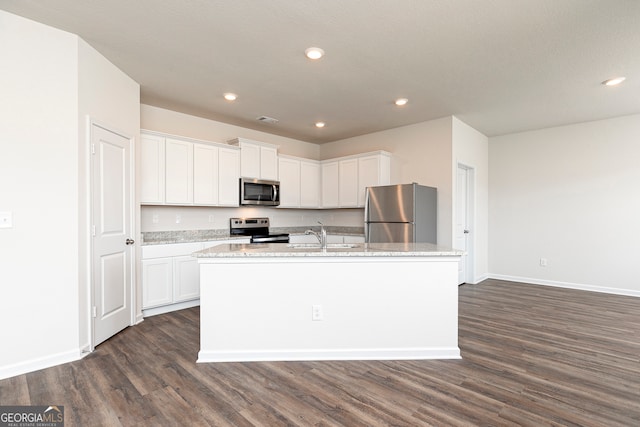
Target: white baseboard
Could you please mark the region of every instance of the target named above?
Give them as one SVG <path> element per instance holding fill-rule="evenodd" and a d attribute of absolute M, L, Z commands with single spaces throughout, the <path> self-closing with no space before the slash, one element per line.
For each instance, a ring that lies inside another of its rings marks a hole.
<path fill-rule="evenodd" d="M 146 309 L 143 310 L 143 316 L 148 317 L 156 315 L 184 309 L 194 307 L 200 305 L 200 298 L 195 300 L 187 301 L 163 306 Z"/>
<path fill-rule="evenodd" d="M 79 360 L 83 357 L 82 353 L 80 349 L 76 349 L 65 352 L 49 355 L 45 357 L 33 359 L 6 366 L 0 366 L 0 379 L 5 379 L 35 371 L 55 366 L 62 364 Z"/>
<path fill-rule="evenodd" d="M 439 359 L 461 359 L 459 347 L 441 347 L 441 348 L 377 349 L 323 350 L 325 349 L 307 350 L 257 351 L 199 351 L 197 363 L 228 362 L 287 361 L 314 361 L 347 360 L 416 360 Z"/>
<path fill-rule="evenodd" d="M 489 274 L 487 278 L 501 280 L 547 286 L 566 288 L 581 290 L 604 293 L 628 296 L 640 297 L 640 291 L 616 288 L 597 286 L 576 283 L 537 279 L 525 277 L 494 274 Z"/>
<path fill-rule="evenodd" d="M 142 312 L 136 314 L 135 323 L 135 325 L 139 324 L 144 321 L 144 316 Z"/>

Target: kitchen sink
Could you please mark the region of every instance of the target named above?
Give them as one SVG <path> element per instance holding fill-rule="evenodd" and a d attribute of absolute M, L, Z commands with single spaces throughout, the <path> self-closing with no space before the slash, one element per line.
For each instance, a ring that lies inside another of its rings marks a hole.
<path fill-rule="evenodd" d="M 288 248 L 297 249 L 322 249 L 321 245 L 318 243 L 295 243 L 286 245 Z M 330 243 L 325 247 L 328 249 L 348 249 L 357 248 L 362 245 L 355 243 Z"/>

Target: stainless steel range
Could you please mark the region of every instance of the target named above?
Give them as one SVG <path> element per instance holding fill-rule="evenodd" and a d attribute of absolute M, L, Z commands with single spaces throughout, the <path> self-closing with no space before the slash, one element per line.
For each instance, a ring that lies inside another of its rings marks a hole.
<path fill-rule="evenodd" d="M 269 218 L 263 217 L 261 218 L 230 218 L 230 235 L 235 236 L 250 236 L 251 238 L 250 243 L 289 243 L 289 234 L 283 233 L 269 233 Z"/>

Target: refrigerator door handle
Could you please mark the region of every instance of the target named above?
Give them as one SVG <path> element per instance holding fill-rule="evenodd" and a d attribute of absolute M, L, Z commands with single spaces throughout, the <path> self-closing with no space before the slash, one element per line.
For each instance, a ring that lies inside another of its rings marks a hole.
<path fill-rule="evenodd" d="M 365 190 L 365 194 L 364 215 L 364 233 L 365 243 L 368 243 L 368 223 L 369 217 L 368 219 L 369 199 L 369 190 L 368 186 Z"/>

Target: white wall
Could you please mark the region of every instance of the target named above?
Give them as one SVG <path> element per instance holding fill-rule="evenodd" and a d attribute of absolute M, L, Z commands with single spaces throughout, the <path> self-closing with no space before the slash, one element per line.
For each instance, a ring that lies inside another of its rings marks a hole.
<path fill-rule="evenodd" d="M 640 114 L 611 119 L 490 138 L 489 143 L 490 162 L 489 229 L 490 234 L 489 255 L 491 275 L 495 277 L 627 294 L 640 296 L 640 282 L 636 268 L 640 253 L 640 153 Z M 539 266 L 540 257 L 548 260 L 548 267 Z"/>
<path fill-rule="evenodd" d="M 79 234 L 80 260 L 79 283 L 80 348 L 87 348 L 90 344 L 90 280 L 89 273 L 90 251 L 89 218 L 90 212 L 89 187 L 90 183 L 88 117 L 97 122 L 134 140 L 134 146 L 131 152 L 135 163 L 135 144 L 139 140 L 140 126 L 140 92 L 139 85 L 83 40 L 78 38 L 79 75 L 78 85 L 79 89 L 78 108 L 78 161 L 80 174 L 79 179 Z M 141 292 L 136 299 L 138 313 L 141 319 Z M 135 238 L 139 225 L 133 224 L 131 237 Z M 140 283 L 140 272 L 136 271 L 139 279 L 132 284 Z M 140 245 L 133 248 L 139 253 Z M 139 224 L 139 217 L 134 222 Z"/>
<path fill-rule="evenodd" d="M 90 340 L 89 287 L 88 185 L 89 181 L 86 119 L 87 115 L 139 138 L 139 86 L 76 36 L 5 12 L 0 11 L 0 49 L 4 63 L 0 69 L 0 148 L 0 210 L 13 212 L 13 228 L 0 230 L 0 340 L 3 344 L 0 354 L 0 378 L 7 377 L 77 359 Z"/>
<path fill-rule="evenodd" d="M 451 232 L 452 224 L 452 117 L 444 118 L 355 137 L 321 145 L 321 159 L 326 159 L 376 150 L 385 150 L 391 152 L 393 156 L 392 167 L 392 183 L 407 183 L 416 182 L 420 184 L 438 188 L 438 243 L 445 246 L 452 246 Z"/>
<path fill-rule="evenodd" d="M 78 357 L 79 327 L 78 310 L 79 210 L 78 177 L 78 64 L 76 36 L 0 11 L 0 51 L 2 55 L 0 80 L 0 211 L 12 211 L 14 228 L 0 230 L 0 343 L 0 378 L 13 375 L 17 372 L 35 369 L 42 363 L 56 364 Z"/>
<path fill-rule="evenodd" d="M 454 117 L 453 122 L 453 160 L 452 171 L 453 189 L 457 189 L 457 166 L 461 164 L 472 169 L 474 187 L 472 193 L 472 213 L 473 221 L 471 225 L 470 243 L 472 247 L 470 253 L 472 258 L 473 277 L 467 277 L 467 283 L 477 283 L 487 278 L 489 272 L 488 255 L 488 225 L 489 161 L 488 138 L 484 135 Z M 452 201 L 452 211 L 455 216 L 457 200 L 453 196 Z M 452 227 L 452 241 L 455 241 L 455 227 Z M 455 224 L 455 218 L 453 218 L 453 224 Z"/>
<path fill-rule="evenodd" d="M 311 159 L 319 160 L 319 145 L 271 134 L 194 116 L 143 104 L 141 104 L 141 128 L 176 135 L 209 141 L 224 143 L 233 138 L 241 137 L 272 144 L 279 145 L 279 153 Z"/>

